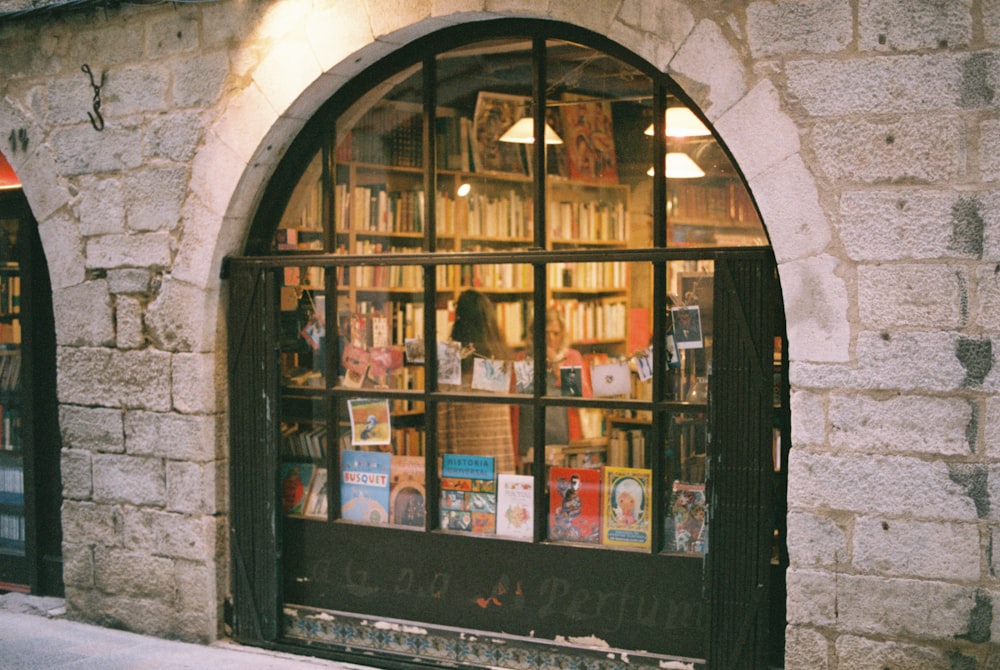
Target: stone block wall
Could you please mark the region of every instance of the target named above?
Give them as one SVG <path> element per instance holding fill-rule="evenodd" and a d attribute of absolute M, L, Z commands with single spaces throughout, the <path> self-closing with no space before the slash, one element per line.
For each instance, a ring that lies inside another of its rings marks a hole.
<path fill-rule="evenodd" d="M 222 257 L 239 250 L 263 188 L 287 145 L 314 111 L 350 77 L 405 42 L 444 26 L 496 17 L 545 18 L 572 23 L 610 37 L 674 76 L 712 121 L 743 171 L 760 208 L 779 264 L 790 344 L 793 426 L 789 484 L 788 669 L 821 670 L 868 668 L 994 668 L 994 611 L 1000 592 L 997 554 L 1000 416 L 992 343 L 1000 330 L 1000 121 L 996 99 L 1000 75 L 1000 4 L 990 0 L 752 0 L 741 2 L 611 0 L 528 3 L 504 0 L 275 0 L 257 3 L 220 2 L 74 11 L 0 22 L 0 137 L 24 127 L 30 146 L 5 153 L 21 177 L 42 235 L 54 288 L 64 458 L 64 527 L 68 608 L 72 615 L 167 636 L 206 640 L 219 634 L 227 585 L 224 283 L 218 278 Z M 80 65 L 109 73 L 102 92 L 105 131 L 95 132 L 86 117 L 94 92 Z"/>

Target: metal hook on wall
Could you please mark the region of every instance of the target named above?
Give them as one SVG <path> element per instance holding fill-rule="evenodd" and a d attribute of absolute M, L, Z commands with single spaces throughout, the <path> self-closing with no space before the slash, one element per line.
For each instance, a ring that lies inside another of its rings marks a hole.
<path fill-rule="evenodd" d="M 94 76 L 88 64 L 83 64 L 80 69 L 89 76 L 91 85 L 94 91 L 93 104 L 94 115 L 88 112 L 88 116 L 95 130 L 102 131 L 106 125 L 100 112 L 101 102 L 100 96 L 101 88 L 104 84 L 106 79 L 106 72 L 102 72 L 99 84 L 95 82 Z"/>

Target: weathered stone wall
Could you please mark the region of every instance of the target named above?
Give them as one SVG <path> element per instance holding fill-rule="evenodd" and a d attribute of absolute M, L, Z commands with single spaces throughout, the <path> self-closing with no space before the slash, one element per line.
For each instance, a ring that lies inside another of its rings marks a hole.
<path fill-rule="evenodd" d="M 790 466 L 787 668 L 1000 668 L 989 658 L 999 587 L 993 537 L 1000 515 L 991 503 L 1000 475 L 1000 412 L 992 363 L 1000 311 L 1000 124 L 995 97 L 1000 77 L 1000 4 L 989 0 L 778 0 L 735 2 L 613 0 L 525 2 L 494 0 L 289 0 L 243 3 L 225 2 L 78 12 L 0 25 L 0 137 L 25 127 L 31 142 L 8 153 L 40 224 L 54 285 L 64 457 L 66 585 L 71 614 L 165 635 L 208 640 L 217 634 L 227 576 L 223 287 L 218 279 L 221 257 L 239 249 L 263 186 L 301 125 L 343 82 L 398 45 L 445 25 L 500 16 L 544 17 L 573 23 L 611 37 L 675 76 L 715 124 L 748 179 L 771 236 L 782 279 L 792 362 L 793 451 Z M 109 73 L 102 94 L 107 129 L 98 134 L 87 120 L 93 94 L 80 65 Z"/>

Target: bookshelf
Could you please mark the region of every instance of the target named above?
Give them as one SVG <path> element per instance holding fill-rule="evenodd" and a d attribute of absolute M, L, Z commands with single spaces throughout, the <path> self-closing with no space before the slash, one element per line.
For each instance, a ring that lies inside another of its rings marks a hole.
<path fill-rule="evenodd" d="M 0 220 L 0 258 L 8 259 L 0 264 L 0 553 L 24 554 L 25 548 L 25 478 L 23 432 L 23 400 L 21 394 L 22 341 L 20 308 L 21 298 L 21 281 L 20 264 L 15 261 L 15 247 L 18 231 L 17 220 Z"/>
<path fill-rule="evenodd" d="M 44 595 L 62 595 L 61 523 L 62 483 L 60 472 L 61 444 L 56 396 L 55 332 L 48 271 L 36 225 L 21 189 L 0 190 L 0 588 Z"/>

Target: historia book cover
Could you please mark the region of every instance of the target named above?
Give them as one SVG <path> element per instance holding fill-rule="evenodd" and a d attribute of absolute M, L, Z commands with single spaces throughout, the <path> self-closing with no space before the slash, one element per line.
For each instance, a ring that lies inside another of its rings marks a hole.
<path fill-rule="evenodd" d="M 495 529 L 496 505 L 496 487 L 494 475 L 494 457 L 445 453 L 442 457 L 440 521 L 442 529 L 465 531 L 480 533 L 493 533 Z"/>

